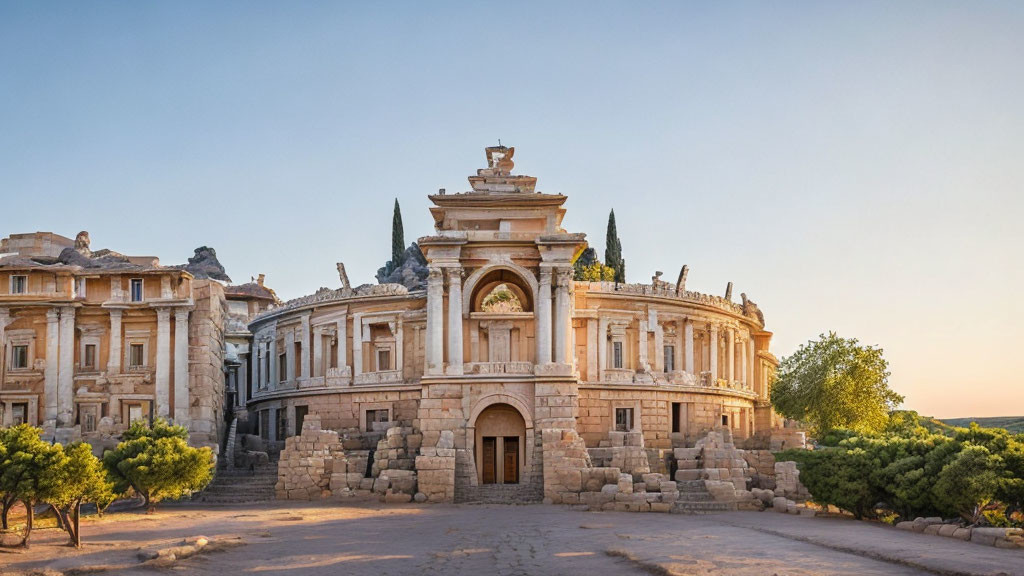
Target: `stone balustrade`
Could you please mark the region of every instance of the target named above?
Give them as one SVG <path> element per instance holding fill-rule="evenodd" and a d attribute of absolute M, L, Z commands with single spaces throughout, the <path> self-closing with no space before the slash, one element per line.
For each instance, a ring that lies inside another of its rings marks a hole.
<path fill-rule="evenodd" d="M 392 371 L 385 371 L 362 373 L 355 376 L 354 381 L 355 385 L 395 384 L 403 382 L 402 371 L 394 370 Z"/>
<path fill-rule="evenodd" d="M 511 361 L 509 362 L 473 362 L 465 364 L 465 373 L 477 375 L 496 374 L 534 374 L 534 366 L 531 362 L 517 361 Z"/>

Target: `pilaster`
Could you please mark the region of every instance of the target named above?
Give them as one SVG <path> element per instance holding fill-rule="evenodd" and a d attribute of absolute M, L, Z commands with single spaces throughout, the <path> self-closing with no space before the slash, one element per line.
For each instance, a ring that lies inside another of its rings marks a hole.
<path fill-rule="evenodd" d="M 536 310 L 536 340 L 537 346 L 536 363 L 540 365 L 551 363 L 552 359 L 552 348 L 551 344 L 552 332 L 552 298 L 551 289 L 552 273 L 550 269 L 541 269 L 539 283 L 539 295 Z"/>
<path fill-rule="evenodd" d="M 685 364 L 685 371 L 692 375 L 695 375 L 694 346 L 693 324 L 691 320 L 687 319 L 684 322 L 684 342 Z"/>
<path fill-rule="evenodd" d="M 74 385 L 75 320 L 75 308 L 68 306 L 61 309 L 59 330 L 60 330 L 58 379 L 57 394 L 57 427 L 71 427 L 74 422 L 74 405 L 73 401 Z"/>
<path fill-rule="evenodd" d="M 718 330 L 718 326 L 712 322 L 709 327 L 710 338 L 709 345 L 709 365 L 711 384 L 714 384 L 718 378 L 718 369 L 717 360 L 719 343 Z"/>
<path fill-rule="evenodd" d="M 427 319 L 426 360 L 425 373 L 429 375 L 438 375 L 443 373 L 443 339 L 444 335 L 443 302 L 443 276 L 440 268 L 433 266 L 429 269 L 427 293 Z"/>
<path fill-rule="evenodd" d="M 295 373 L 296 378 L 301 381 L 309 380 L 310 374 L 310 313 L 301 314 L 301 319 L 299 341 L 301 346 L 300 355 Z"/>
<path fill-rule="evenodd" d="M 157 348 L 155 374 L 156 404 L 156 416 L 165 419 L 170 419 L 170 364 L 171 360 L 170 341 L 170 308 L 157 308 Z"/>
<path fill-rule="evenodd" d="M 106 371 L 108 375 L 114 375 L 119 374 L 121 370 L 122 330 L 122 310 L 118 309 L 109 309 L 110 325 L 110 329 L 108 337 L 108 361 Z"/>
<path fill-rule="evenodd" d="M 174 423 L 188 427 L 190 420 L 189 360 L 189 310 L 185 308 L 176 308 L 175 313 L 174 371 Z"/>
<path fill-rule="evenodd" d="M 59 339 L 59 325 L 60 313 L 58 309 L 52 308 L 47 311 L 46 352 L 46 363 L 44 371 L 45 421 L 56 423 L 58 412 Z"/>
<path fill-rule="evenodd" d="M 463 373 L 463 330 L 462 307 L 462 280 L 463 270 L 459 268 L 447 268 L 447 277 L 449 290 L 448 297 L 448 356 L 449 360 L 447 370 L 448 374 L 459 375 Z"/>

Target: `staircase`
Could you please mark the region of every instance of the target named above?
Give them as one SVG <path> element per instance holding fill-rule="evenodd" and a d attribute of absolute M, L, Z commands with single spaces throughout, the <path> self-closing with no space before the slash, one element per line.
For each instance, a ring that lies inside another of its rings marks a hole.
<path fill-rule="evenodd" d="M 540 502 L 543 498 L 543 486 L 531 483 L 525 484 L 486 484 L 468 487 L 457 490 L 455 501 L 460 503 L 503 504 L 526 504 Z"/>
<path fill-rule="evenodd" d="M 237 417 L 232 419 L 232 422 L 229 428 L 224 450 L 224 461 L 233 464 L 238 421 Z"/>
<path fill-rule="evenodd" d="M 256 467 L 255 470 L 231 468 L 219 468 L 213 481 L 206 489 L 192 500 L 210 504 L 233 504 L 274 501 L 275 497 L 275 485 L 278 479 L 278 466 L 276 461 Z"/>
<path fill-rule="evenodd" d="M 710 514 L 737 510 L 737 504 L 733 502 L 716 502 L 711 494 L 706 488 L 703 480 L 684 480 L 676 482 L 679 493 L 677 500 L 670 509 L 670 513 L 685 514 Z"/>

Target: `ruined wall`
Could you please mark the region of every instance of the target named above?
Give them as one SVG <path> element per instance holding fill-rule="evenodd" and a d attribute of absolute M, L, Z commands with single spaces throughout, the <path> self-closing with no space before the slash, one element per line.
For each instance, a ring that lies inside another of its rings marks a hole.
<path fill-rule="evenodd" d="M 219 283 L 208 280 L 194 280 L 193 287 L 194 308 L 190 315 L 189 328 L 189 388 L 190 444 L 197 446 L 208 446 L 218 453 L 220 442 L 226 435 L 226 424 L 224 420 L 225 375 L 223 369 L 224 335 L 223 331 L 227 308 L 223 287 Z"/>

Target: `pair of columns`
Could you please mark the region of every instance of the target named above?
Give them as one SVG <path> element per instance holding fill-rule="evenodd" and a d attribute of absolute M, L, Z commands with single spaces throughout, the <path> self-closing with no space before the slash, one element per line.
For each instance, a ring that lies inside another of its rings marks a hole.
<path fill-rule="evenodd" d="M 175 423 L 187 426 L 190 419 L 189 414 L 190 398 L 188 382 L 189 378 L 188 371 L 189 354 L 188 333 L 189 310 L 185 308 L 174 308 L 175 327 L 174 350 L 174 371 L 173 394 L 175 407 L 173 417 Z M 170 419 L 170 405 L 171 391 L 169 370 L 171 363 L 170 317 L 172 310 L 168 308 L 157 308 L 157 347 L 155 379 L 156 397 L 156 415 L 161 418 Z M 120 330 L 115 337 L 120 340 Z M 113 331 L 110 337 L 115 338 Z"/>
<path fill-rule="evenodd" d="M 463 269 L 459 267 L 440 268 L 435 266 L 430 269 L 427 286 L 427 313 L 426 372 L 431 375 L 444 374 L 444 282 L 447 276 L 448 290 L 448 338 L 448 374 L 462 374 L 464 362 L 463 351 L 464 347 L 462 310 L 463 304 L 462 284 L 463 280 Z M 568 341 L 570 316 L 570 284 L 572 280 L 572 268 L 568 267 L 554 269 L 547 267 L 541 269 L 535 311 L 536 364 L 571 363 Z M 554 275 L 557 281 L 554 297 L 555 318 L 552 318 L 552 279 Z"/>

